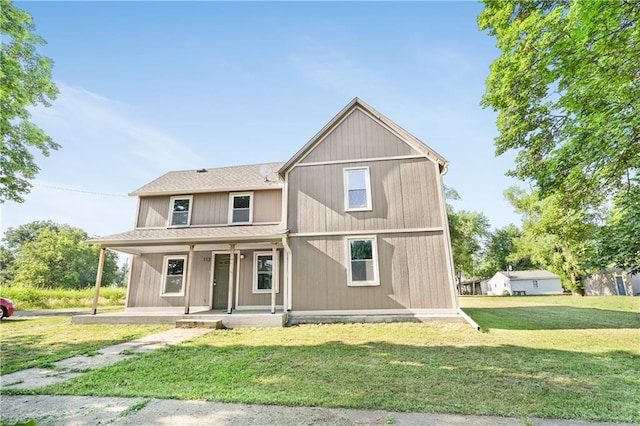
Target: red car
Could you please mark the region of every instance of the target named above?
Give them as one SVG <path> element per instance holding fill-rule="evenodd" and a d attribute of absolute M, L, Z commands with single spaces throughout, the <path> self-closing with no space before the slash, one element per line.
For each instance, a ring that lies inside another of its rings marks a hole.
<path fill-rule="evenodd" d="M 1 316 L 0 319 L 3 319 L 12 315 L 14 311 L 14 305 L 12 301 L 8 299 L 0 297 Z"/>

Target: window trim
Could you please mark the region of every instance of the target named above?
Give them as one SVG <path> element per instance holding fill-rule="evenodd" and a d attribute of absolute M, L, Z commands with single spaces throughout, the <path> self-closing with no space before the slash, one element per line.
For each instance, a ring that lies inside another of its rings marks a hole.
<path fill-rule="evenodd" d="M 343 168 L 344 203 L 345 209 L 346 212 L 365 211 L 372 211 L 372 194 L 370 180 L 370 170 L 369 166 L 360 166 L 358 167 L 349 167 Z M 365 187 L 367 198 L 367 204 L 365 207 L 351 208 L 349 205 L 349 172 L 358 170 L 363 170 L 365 173 Z"/>
<path fill-rule="evenodd" d="M 254 192 L 240 192 L 234 193 L 230 192 L 229 194 L 228 223 L 230 225 L 244 225 L 253 223 L 253 208 Z M 233 222 L 233 211 L 234 213 L 233 202 L 235 197 L 239 197 L 241 196 L 249 196 L 249 221 L 245 222 Z"/>
<path fill-rule="evenodd" d="M 267 256 L 272 257 L 273 261 L 273 255 L 272 251 L 255 251 L 253 257 L 253 261 L 252 294 L 269 294 L 273 291 L 270 289 L 258 289 L 258 256 Z M 273 272 L 279 269 L 276 264 L 279 260 L 279 250 L 275 260 L 272 265 L 272 284 L 273 282 Z M 279 287 L 280 279 L 278 279 L 276 285 L 276 293 L 279 293 Z"/>
<path fill-rule="evenodd" d="M 379 261 L 377 243 L 377 236 L 373 235 L 360 235 L 358 236 L 350 236 L 345 238 L 346 245 L 347 277 L 347 285 L 356 287 L 369 286 L 380 286 L 379 271 Z M 374 279 L 371 281 L 353 281 L 352 267 L 351 242 L 355 240 L 372 240 L 372 245 L 373 267 Z"/>
<path fill-rule="evenodd" d="M 165 255 L 163 258 L 163 264 L 162 279 L 160 291 L 160 297 L 180 297 L 184 296 L 185 280 L 187 272 L 188 264 L 188 255 Z M 168 273 L 167 275 L 168 261 L 172 259 L 180 259 L 184 260 L 184 268 L 182 276 L 182 280 L 181 291 L 178 293 L 165 293 L 166 288 Z"/>
<path fill-rule="evenodd" d="M 181 196 L 171 196 L 170 201 L 168 221 L 168 227 L 172 228 L 185 227 L 189 227 L 191 224 L 191 218 L 193 207 L 193 195 L 185 195 Z M 174 202 L 177 200 L 189 200 L 189 207 L 187 219 L 187 224 L 184 225 L 180 224 L 173 225 Z"/>

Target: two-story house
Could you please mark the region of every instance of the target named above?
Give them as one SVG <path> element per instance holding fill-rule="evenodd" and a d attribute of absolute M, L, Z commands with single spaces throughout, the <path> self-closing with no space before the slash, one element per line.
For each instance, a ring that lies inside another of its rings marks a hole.
<path fill-rule="evenodd" d="M 217 311 L 232 313 L 245 310 L 289 313 L 294 316 L 393 314 L 449 316 L 458 314 L 442 179 L 448 163 L 440 155 L 356 97 L 287 162 L 209 169 L 170 172 L 131 193 L 138 197 L 135 227 L 132 231 L 96 239 L 103 248 L 133 255 L 126 304 L 128 310 L 149 308 L 182 310 L 186 313 Z"/>

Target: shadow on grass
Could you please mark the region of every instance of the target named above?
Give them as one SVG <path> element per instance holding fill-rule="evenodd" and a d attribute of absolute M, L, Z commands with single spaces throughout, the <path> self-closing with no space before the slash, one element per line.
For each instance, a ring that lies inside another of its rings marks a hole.
<path fill-rule="evenodd" d="M 208 400 L 257 404 L 347 407 L 421 412 L 569 418 L 610 421 L 639 421 L 637 388 L 640 378 L 637 355 L 622 350 L 596 354 L 515 346 L 417 346 L 375 342 L 356 344 L 331 341 L 316 345 L 285 346 L 275 345 L 249 346 L 245 345 L 215 346 L 204 343 L 171 347 L 91 372 L 84 376 L 56 386 L 40 389 L 36 393 Z M 163 423 L 159 417 L 149 422 Z"/>
<path fill-rule="evenodd" d="M 521 330 L 550 330 L 573 329 L 640 329 L 640 313 L 616 311 L 590 308 L 583 308 L 560 306 L 533 306 L 529 307 L 477 308 L 463 308 L 464 312 L 480 325 L 483 331 L 494 329 Z"/>

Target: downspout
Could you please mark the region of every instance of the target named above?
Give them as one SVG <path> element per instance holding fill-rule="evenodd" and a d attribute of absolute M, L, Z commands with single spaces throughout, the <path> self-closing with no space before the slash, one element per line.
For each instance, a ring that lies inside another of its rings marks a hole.
<path fill-rule="evenodd" d="M 441 202 L 441 217 L 442 217 L 446 252 L 447 256 L 447 264 L 448 274 L 450 281 L 450 285 L 451 295 L 455 304 L 455 309 L 459 311 L 459 303 L 456 290 L 452 249 L 448 218 L 446 207 L 446 200 L 444 194 L 444 188 L 443 177 L 446 173 L 448 164 L 444 163 L 441 173 L 439 169 L 439 164 L 435 163 L 440 175 L 440 180 L 438 190 Z"/>
<path fill-rule="evenodd" d="M 465 313 L 462 309 L 458 308 L 457 311 L 460 316 L 475 329 L 480 332 L 480 326 L 470 317 Z"/>
<path fill-rule="evenodd" d="M 286 311 L 291 311 L 292 305 L 292 278 L 292 252 L 290 247 L 288 243 L 288 237 L 284 236 L 282 239 L 283 246 L 285 250 L 286 256 L 288 256 L 288 261 L 286 266 L 286 270 L 284 276 L 284 286 L 286 286 L 286 301 L 283 300 L 283 302 L 286 306 L 284 307 Z"/>

